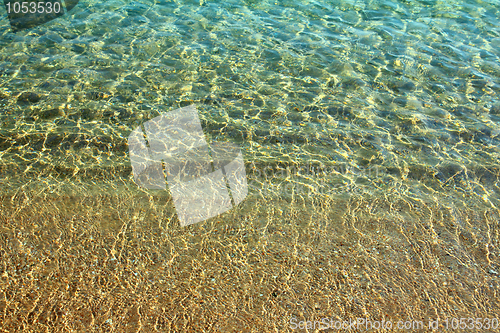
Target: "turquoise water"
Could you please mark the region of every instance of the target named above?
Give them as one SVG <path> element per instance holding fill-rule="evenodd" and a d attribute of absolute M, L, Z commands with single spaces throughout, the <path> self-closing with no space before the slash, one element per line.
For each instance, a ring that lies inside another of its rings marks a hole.
<path fill-rule="evenodd" d="M 302 320 L 368 318 L 374 320 L 428 320 L 493 316 L 499 312 L 500 233 L 499 226 L 500 61 L 500 3 L 496 1 L 197 1 L 82 1 L 68 14 L 40 26 L 13 33 L 2 5 L 0 9 L 0 286 L 0 326 L 11 331 L 91 331 L 282 332 L 290 328 L 290 317 Z M 180 228 L 169 192 L 141 191 L 133 179 L 127 139 L 134 129 L 160 114 L 195 103 L 208 141 L 230 141 L 241 147 L 250 193 L 241 204 L 216 218 Z"/>
<path fill-rule="evenodd" d="M 500 51 L 499 3 L 495 1 L 198 1 L 82 1 L 71 12 L 60 18 L 29 30 L 13 33 L 5 14 L 0 22 L 0 124 L 1 168 L 13 178 L 6 185 L 14 184 L 16 174 L 38 179 L 43 172 L 63 181 L 69 176 L 85 178 L 108 171 L 130 181 L 130 168 L 126 140 L 132 129 L 159 114 L 186 105 L 197 104 L 209 140 L 236 141 L 243 149 L 248 172 L 270 166 L 273 171 L 304 164 L 342 172 L 309 172 L 309 178 L 319 178 L 326 187 L 380 189 L 409 187 L 413 197 L 424 197 L 447 188 L 455 194 L 469 193 L 488 204 L 496 205 L 499 189 L 497 185 L 500 104 L 498 100 L 500 68 L 498 55 Z M 318 188 L 320 181 L 308 180 Z"/>

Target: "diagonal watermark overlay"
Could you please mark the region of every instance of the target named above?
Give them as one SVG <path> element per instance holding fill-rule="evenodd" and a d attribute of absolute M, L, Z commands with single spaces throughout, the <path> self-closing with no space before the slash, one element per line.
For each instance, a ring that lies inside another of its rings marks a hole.
<path fill-rule="evenodd" d="M 160 115 L 136 128 L 128 137 L 129 151 L 135 181 L 141 188 L 166 190 L 168 184 L 181 226 L 185 226 L 199 222 L 218 215 L 230 209 L 241 202 L 248 194 L 247 178 L 242 155 L 240 149 L 234 144 L 216 142 L 211 145 L 207 144 L 196 108 L 192 105 Z"/>

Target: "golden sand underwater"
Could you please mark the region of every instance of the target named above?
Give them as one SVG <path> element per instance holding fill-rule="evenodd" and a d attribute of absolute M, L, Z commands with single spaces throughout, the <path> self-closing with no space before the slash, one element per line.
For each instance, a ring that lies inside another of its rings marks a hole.
<path fill-rule="evenodd" d="M 427 331 L 429 320 L 441 320 L 440 331 L 444 331 L 443 320 L 455 318 L 492 318 L 500 312 L 498 272 L 491 268 L 498 264 L 499 210 L 491 207 L 458 207 L 442 198 L 426 202 L 395 193 L 384 197 L 352 192 L 334 196 L 292 191 L 287 195 L 252 190 L 248 198 L 236 208 L 208 221 L 181 228 L 177 220 L 171 199 L 166 193 L 145 193 L 131 187 L 114 188 L 115 194 L 78 195 L 82 184 L 77 184 L 63 195 L 53 193 L 54 187 L 20 190 L 1 196 L 1 325 L 6 332 L 27 331 L 206 332 L 277 332 L 292 331 L 292 320 L 311 321 L 327 318 L 345 321 L 362 319 L 391 321 L 395 325 L 400 321 L 415 321 L 412 331 Z M 417 329 L 420 321 L 425 324 L 425 328 Z"/>
<path fill-rule="evenodd" d="M 330 332 L 344 331 L 413 332 L 497 331 L 500 317 L 500 100 L 500 9 L 496 1 L 383 0 L 379 1 L 239 0 L 170 0 L 108 1 L 82 0 L 68 13 L 45 24 L 18 32 L 12 31 L 5 13 L 0 20 L 0 332 Z M 208 220 L 181 228 L 169 191 L 143 190 L 134 182 L 127 138 L 134 129 L 161 114 L 195 103 L 207 141 L 233 142 L 241 148 L 249 186 L 248 196 L 237 207 Z"/>

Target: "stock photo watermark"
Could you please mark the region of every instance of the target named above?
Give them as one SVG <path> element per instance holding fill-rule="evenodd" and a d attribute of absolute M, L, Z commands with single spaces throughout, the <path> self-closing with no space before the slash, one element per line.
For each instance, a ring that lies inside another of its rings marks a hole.
<path fill-rule="evenodd" d="M 4 0 L 4 4 L 12 30 L 15 32 L 39 26 L 62 16 L 74 8 L 78 4 L 79 0 L 34 0 L 28 1 Z"/>
<path fill-rule="evenodd" d="M 461 318 L 431 319 L 426 320 L 400 320 L 396 321 L 386 320 L 371 320 L 364 318 L 360 318 L 345 320 L 330 318 L 324 318 L 317 320 L 301 320 L 291 317 L 289 328 L 293 330 L 318 330 L 322 331 L 327 330 L 352 330 L 365 331 L 388 330 L 407 330 L 409 331 L 422 330 L 432 331 L 445 329 L 448 330 L 497 330 L 500 326 L 498 318 L 471 318 L 473 317 Z"/>
<path fill-rule="evenodd" d="M 225 142 L 213 142 L 209 145 L 206 140 L 196 107 L 192 105 L 165 113 L 146 122 L 135 129 L 128 137 L 129 152 L 134 180 L 139 187 L 150 190 L 167 190 L 167 185 L 172 197 L 181 226 L 185 226 L 200 222 L 224 213 L 244 200 L 248 193 L 247 179 L 242 154 L 238 146 Z"/>

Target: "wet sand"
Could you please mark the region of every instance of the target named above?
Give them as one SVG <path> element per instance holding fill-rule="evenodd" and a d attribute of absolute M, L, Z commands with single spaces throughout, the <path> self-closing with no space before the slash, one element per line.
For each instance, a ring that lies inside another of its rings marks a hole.
<path fill-rule="evenodd" d="M 63 196 L 45 191 L 19 191 L 14 195 L 4 195 L 1 200 L 0 227 L 1 275 L 0 326 L 4 331 L 97 332 L 291 332 L 291 319 L 312 321 L 327 318 L 346 321 L 361 318 L 390 321 L 422 320 L 427 326 L 428 320 L 470 317 L 492 318 L 500 311 L 498 267 L 499 211 L 495 209 L 451 209 L 437 203 L 409 200 L 397 195 L 380 198 L 363 195 L 313 196 L 293 195 L 287 200 L 270 195 L 264 196 L 254 192 L 238 207 L 211 220 L 181 228 L 168 195 L 164 193 L 130 193 Z"/>

